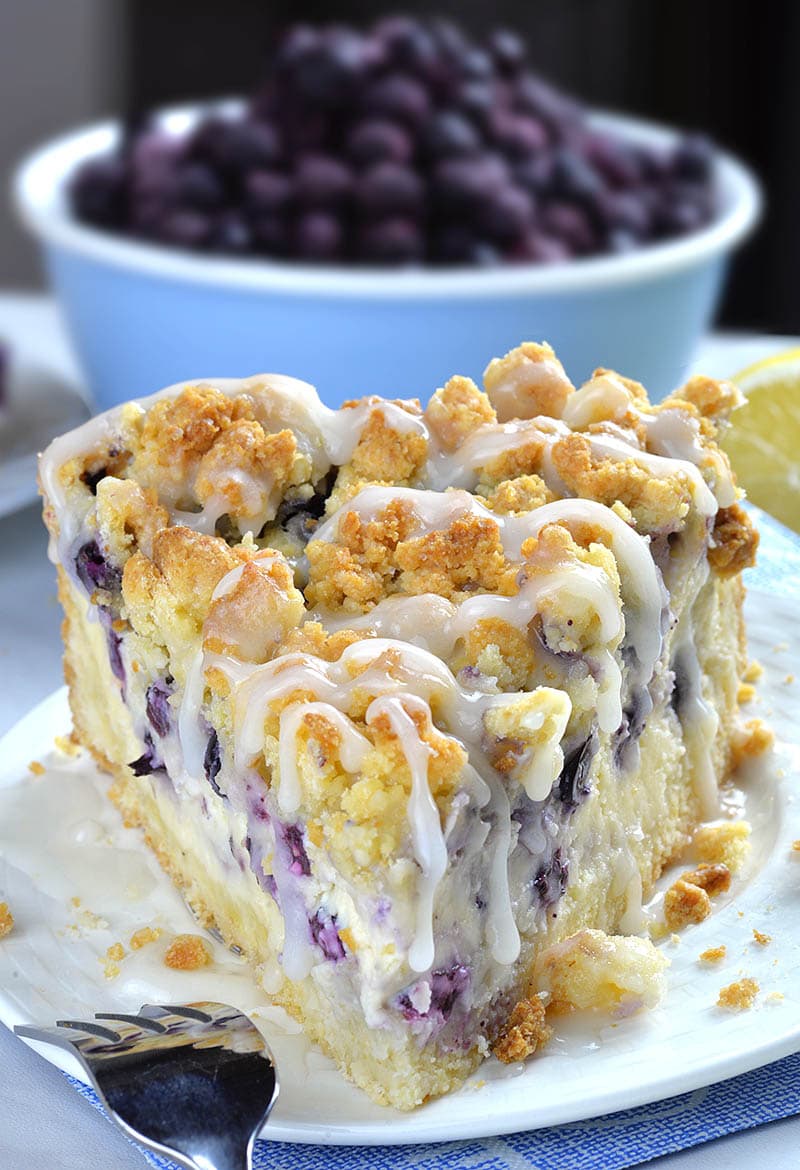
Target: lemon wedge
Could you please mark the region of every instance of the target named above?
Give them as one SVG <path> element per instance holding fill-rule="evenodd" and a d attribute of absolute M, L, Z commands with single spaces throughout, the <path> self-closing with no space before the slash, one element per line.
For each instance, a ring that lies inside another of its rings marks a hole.
<path fill-rule="evenodd" d="M 732 414 L 731 425 L 722 438 L 721 445 L 729 456 L 739 482 L 745 489 L 750 500 L 800 533 L 800 347 L 763 359 L 748 367 L 732 378 L 746 397 L 746 404 Z"/>

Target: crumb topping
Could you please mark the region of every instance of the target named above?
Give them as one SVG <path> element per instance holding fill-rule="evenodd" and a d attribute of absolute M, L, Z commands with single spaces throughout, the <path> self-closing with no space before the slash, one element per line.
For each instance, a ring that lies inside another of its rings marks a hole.
<path fill-rule="evenodd" d="M 553 1030 L 546 1022 L 545 1006 L 541 998 L 534 996 L 518 1002 L 512 1010 L 501 1034 L 492 1048 L 492 1054 L 503 1063 L 514 1063 L 525 1060 L 546 1045 L 552 1036 Z"/>
<path fill-rule="evenodd" d="M 771 749 L 774 744 L 775 734 L 762 718 L 754 718 L 746 721 L 736 732 L 731 740 L 731 763 L 732 769 L 738 767 L 745 761 L 762 755 Z"/>
<path fill-rule="evenodd" d="M 173 939 L 166 951 L 164 957 L 164 964 L 171 969 L 189 971 L 198 970 L 212 963 L 212 955 L 207 943 L 201 936 L 190 934 L 179 934 Z"/>
<path fill-rule="evenodd" d="M 688 925 L 700 923 L 711 914 L 711 901 L 709 895 L 704 889 L 679 878 L 666 892 L 664 898 L 664 916 L 668 928 L 678 930 Z"/>
<path fill-rule="evenodd" d="M 714 570 L 723 578 L 739 574 L 746 568 L 754 565 L 759 541 L 759 535 L 747 514 L 737 502 L 730 506 L 719 510 L 716 516 L 708 556 L 709 562 Z"/>
<path fill-rule="evenodd" d="M 772 940 L 771 936 L 754 928 L 753 931 L 753 939 L 759 946 L 764 947 L 768 946 Z"/>
<path fill-rule="evenodd" d="M 720 962 L 726 957 L 727 951 L 725 944 L 704 950 L 699 956 L 699 961 L 702 963 L 712 965 Z"/>
<path fill-rule="evenodd" d="M 760 989 L 758 983 L 752 978 L 747 977 L 723 987 L 720 991 L 717 1002 L 717 1006 L 733 1012 L 752 1009 Z"/>
<path fill-rule="evenodd" d="M 14 926 L 14 917 L 10 910 L 7 902 L 0 902 L 0 939 L 5 937 L 10 934 Z"/>
<path fill-rule="evenodd" d="M 574 389 L 550 345 L 526 342 L 508 352 L 504 357 L 492 359 L 484 374 L 484 386 L 501 423 L 511 419 L 522 419 L 544 416 L 560 418 Z"/>
<path fill-rule="evenodd" d="M 129 941 L 130 950 L 138 950 L 149 944 L 158 940 L 161 936 L 162 932 L 160 928 L 156 928 L 148 926 L 139 929 L 132 934 Z"/>

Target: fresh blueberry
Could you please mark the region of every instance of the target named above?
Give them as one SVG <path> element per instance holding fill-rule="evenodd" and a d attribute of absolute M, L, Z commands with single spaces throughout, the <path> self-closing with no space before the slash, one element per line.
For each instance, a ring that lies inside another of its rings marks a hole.
<path fill-rule="evenodd" d="M 414 171 L 407 167 L 394 163 L 387 162 L 377 164 L 360 177 L 355 189 L 356 201 L 365 215 L 372 217 L 399 215 L 415 215 L 422 207 L 425 192 L 424 183 Z"/>
<path fill-rule="evenodd" d="M 360 258 L 368 263 L 410 264 L 421 260 L 423 256 L 423 240 L 419 225 L 414 220 L 400 217 L 383 219 L 365 227 L 360 236 Z"/>
<path fill-rule="evenodd" d="M 402 73 L 390 73 L 372 83 L 365 94 L 364 106 L 376 115 L 393 119 L 415 128 L 420 126 L 430 114 L 430 99 L 426 87 L 415 78 Z"/>
<path fill-rule="evenodd" d="M 269 170 L 258 170 L 248 173 L 244 182 L 245 205 L 253 215 L 270 214 L 283 211 L 293 198 L 294 191 L 291 179 L 283 173 Z"/>
<path fill-rule="evenodd" d="M 300 158 L 296 164 L 294 172 L 294 192 L 299 203 L 311 207 L 330 207 L 340 205 L 350 192 L 352 184 L 352 177 L 348 168 L 334 157 L 318 154 L 311 154 Z"/>
<path fill-rule="evenodd" d="M 497 28 L 490 34 L 488 42 L 489 50 L 496 64 L 502 73 L 511 75 L 515 74 L 523 67 L 527 54 L 525 42 L 520 36 L 511 30 L 503 28 Z"/>
<path fill-rule="evenodd" d="M 341 220 L 334 214 L 320 210 L 310 211 L 299 217 L 295 229 L 295 247 L 297 255 L 307 260 L 324 262 L 334 260 L 339 257 L 343 247 L 344 235 Z"/>
<path fill-rule="evenodd" d="M 127 200 L 128 167 L 124 160 L 113 155 L 89 160 L 78 169 L 70 185 L 70 195 L 74 212 L 79 219 L 104 227 L 117 227 L 122 225 L 125 215 Z"/>
<path fill-rule="evenodd" d="M 475 153 L 481 146 L 480 136 L 471 121 L 456 110 L 443 110 L 434 115 L 422 133 L 423 148 L 429 157 L 435 159 L 457 155 L 469 155 Z"/>
<path fill-rule="evenodd" d="M 396 122 L 380 118 L 369 118 L 357 123 L 348 134 L 346 141 L 347 154 L 356 166 L 364 166 L 381 162 L 408 163 L 412 157 L 414 148 L 413 140 L 407 130 Z"/>

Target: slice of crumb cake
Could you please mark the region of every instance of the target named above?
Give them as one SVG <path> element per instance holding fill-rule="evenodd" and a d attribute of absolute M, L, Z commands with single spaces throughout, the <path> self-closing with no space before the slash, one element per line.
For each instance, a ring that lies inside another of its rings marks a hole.
<path fill-rule="evenodd" d="M 729 767 L 743 649 L 741 569 L 752 561 L 756 541 L 715 434 L 738 398 L 732 386 L 696 377 L 657 407 L 637 384 L 603 369 L 576 391 L 549 347 L 527 344 L 488 366 L 485 392 L 461 376 L 436 391 L 424 412 L 416 401 L 364 399 L 330 411 L 307 384 L 276 376 L 180 385 L 107 413 L 53 443 L 41 461 L 41 481 L 65 614 L 65 669 L 77 735 L 114 778 L 111 796 L 148 842 L 196 911 L 257 966 L 266 989 L 372 1098 L 406 1109 L 458 1085 L 484 1056 L 535 983 L 545 950 L 585 929 L 629 933 L 642 929 L 641 903 L 664 866 L 715 807 L 717 787 Z"/>

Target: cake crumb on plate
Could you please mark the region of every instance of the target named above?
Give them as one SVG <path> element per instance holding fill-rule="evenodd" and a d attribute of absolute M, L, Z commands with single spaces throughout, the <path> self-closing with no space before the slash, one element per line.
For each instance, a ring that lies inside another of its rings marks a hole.
<path fill-rule="evenodd" d="M 6 937 L 12 930 L 14 926 L 14 918 L 6 902 L 0 902 L 0 938 Z"/>
<path fill-rule="evenodd" d="M 157 941 L 160 937 L 162 933 L 161 929 L 148 926 L 146 926 L 134 932 L 131 936 L 129 942 L 131 949 L 138 950 L 150 943 Z"/>
<path fill-rule="evenodd" d="M 37 760 L 33 760 L 28 764 L 28 768 L 31 773 L 36 776 L 44 775 L 46 768 Z"/>
<path fill-rule="evenodd" d="M 181 934 L 176 936 L 170 944 L 164 956 L 164 964 L 172 969 L 190 971 L 197 970 L 210 964 L 212 960 L 211 953 L 205 940 L 201 936 L 190 934 Z"/>
<path fill-rule="evenodd" d="M 552 1029 L 546 1022 L 544 1005 L 542 999 L 536 996 L 518 1002 L 512 1010 L 504 1029 L 492 1049 L 493 1055 L 503 1063 L 514 1063 L 524 1060 L 544 1046 L 552 1036 Z"/>
<path fill-rule="evenodd" d="M 717 1002 L 717 1006 L 733 1011 L 749 1010 L 754 1004 L 760 988 L 757 982 L 749 976 L 721 988 Z"/>
<path fill-rule="evenodd" d="M 706 964 L 715 964 L 722 961 L 726 957 L 727 951 L 725 944 L 719 946 L 708 948 L 699 955 L 699 961 Z"/>
<path fill-rule="evenodd" d="M 762 947 L 768 946 L 771 941 L 771 936 L 754 928 L 753 931 L 753 937 L 755 942 Z"/>
<path fill-rule="evenodd" d="M 667 926 L 672 930 L 678 930 L 685 926 L 703 921 L 711 912 L 711 901 L 707 892 L 694 884 L 679 878 L 666 892 L 664 898 L 664 913 Z"/>

